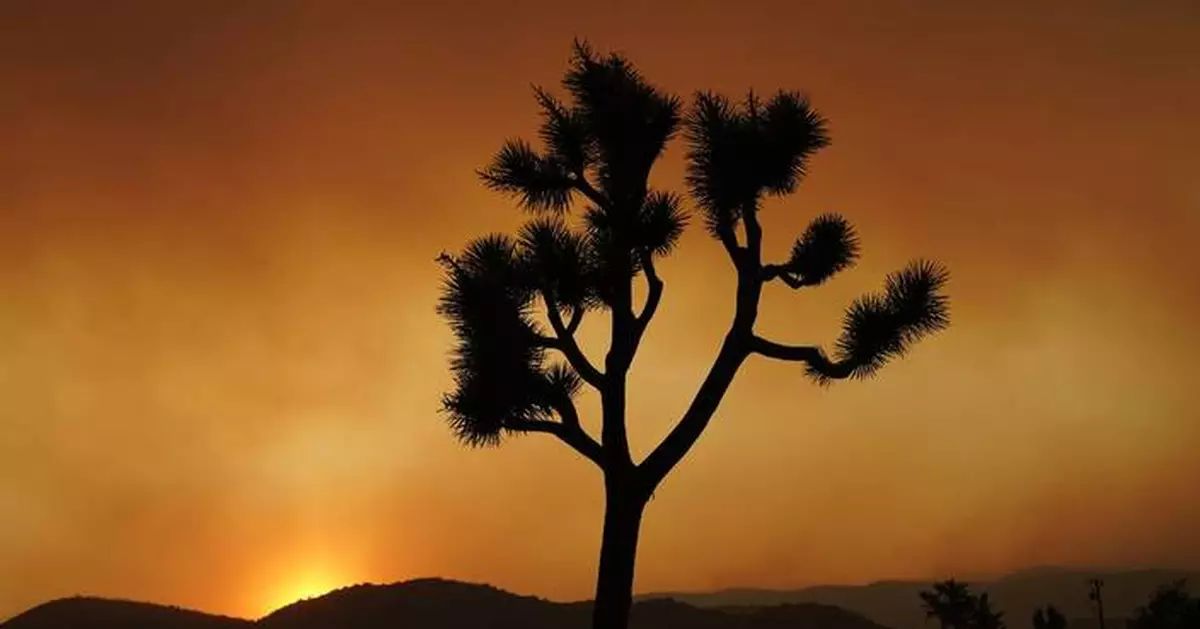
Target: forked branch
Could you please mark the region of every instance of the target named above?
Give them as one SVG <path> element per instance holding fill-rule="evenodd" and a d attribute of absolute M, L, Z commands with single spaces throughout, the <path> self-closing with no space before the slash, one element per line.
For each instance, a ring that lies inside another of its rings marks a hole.
<path fill-rule="evenodd" d="M 582 319 L 582 311 L 578 308 L 573 314 L 569 324 L 564 322 L 557 301 L 544 291 L 542 295 L 547 312 L 547 317 L 557 338 L 550 339 L 547 346 L 561 351 L 571 366 L 578 374 L 583 381 L 598 389 L 602 386 L 604 376 L 589 360 L 583 353 L 576 340 L 574 334 Z"/>
<path fill-rule="evenodd" d="M 757 216 L 757 208 L 756 203 L 748 203 L 743 209 L 741 214 L 743 226 L 746 236 L 746 249 L 749 253 L 752 261 L 755 265 L 761 265 L 761 252 L 763 232 Z"/>
<path fill-rule="evenodd" d="M 683 416 L 663 440 L 638 467 L 643 490 L 648 495 L 653 492 L 666 476 L 684 457 L 704 431 L 733 380 L 746 355 L 745 350 L 732 334 L 727 336 L 714 363 Z"/>
<path fill-rule="evenodd" d="M 589 183 L 584 172 L 581 170 L 572 173 L 572 185 L 573 189 L 580 193 L 592 203 L 601 208 L 607 208 L 609 204 L 606 198 L 594 187 Z"/>
<path fill-rule="evenodd" d="M 561 422 L 545 420 L 529 420 L 517 425 L 512 429 L 522 432 L 539 432 L 553 435 L 580 454 L 599 466 L 603 467 L 603 460 L 601 452 L 601 446 L 576 423 L 567 423 L 565 419 Z"/>

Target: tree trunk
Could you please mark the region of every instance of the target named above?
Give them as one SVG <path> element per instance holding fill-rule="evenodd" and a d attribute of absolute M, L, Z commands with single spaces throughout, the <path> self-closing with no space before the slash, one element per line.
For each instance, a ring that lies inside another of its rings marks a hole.
<path fill-rule="evenodd" d="M 641 519 L 646 500 L 630 493 L 626 484 L 606 479 L 606 504 L 601 551 L 593 610 L 593 629 L 627 629 L 631 605 L 637 546 Z"/>

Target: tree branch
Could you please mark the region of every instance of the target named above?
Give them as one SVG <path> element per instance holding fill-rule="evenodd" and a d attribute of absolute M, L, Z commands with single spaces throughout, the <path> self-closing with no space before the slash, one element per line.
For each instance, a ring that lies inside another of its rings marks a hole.
<path fill-rule="evenodd" d="M 570 395 L 564 395 L 563 399 L 553 404 L 553 408 L 558 414 L 563 424 L 571 428 L 577 428 L 582 431 L 582 427 L 578 412 Z M 583 435 L 587 436 L 586 431 Z"/>
<path fill-rule="evenodd" d="M 786 265 L 774 264 L 763 265 L 761 277 L 763 282 L 769 282 L 775 279 L 779 279 L 785 283 L 790 289 L 798 289 L 803 287 L 812 285 L 798 277 L 787 269 Z"/>
<path fill-rule="evenodd" d="M 726 336 L 716 360 L 683 416 L 666 437 L 638 466 L 644 491 L 648 493 L 653 491 L 667 475 L 684 457 L 704 431 L 747 354 L 733 331 Z"/>
<path fill-rule="evenodd" d="M 589 183 L 583 171 L 573 172 L 572 188 L 584 195 L 589 201 L 601 208 L 608 208 L 608 200 L 597 190 Z"/>
<path fill-rule="evenodd" d="M 610 345 L 605 360 L 605 374 L 604 385 L 601 391 L 602 413 L 601 442 L 610 471 L 621 467 L 632 466 L 626 425 L 627 375 L 636 347 L 638 322 L 633 312 L 632 299 L 633 285 L 632 268 L 625 263 L 617 263 L 622 265 L 616 269 L 611 280 L 612 299 L 610 303 L 611 323 Z M 617 243 L 618 248 L 624 243 Z"/>
<path fill-rule="evenodd" d="M 511 429 L 523 432 L 537 432 L 551 434 L 603 469 L 603 459 L 600 445 L 586 433 L 578 423 L 568 423 L 566 419 L 567 414 L 562 414 L 564 422 L 558 422 L 543 420 L 529 420 L 516 425 Z M 572 406 L 571 414 L 575 413 Z"/>
<path fill-rule="evenodd" d="M 646 251 L 641 254 L 642 260 L 642 266 L 646 276 L 648 287 L 647 299 L 640 314 L 636 317 L 636 335 L 635 344 L 639 342 L 649 323 L 654 316 L 660 303 L 664 287 L 664 283 L 658 275 L 655 268 L 652 255 Z"/>
<path fill-rule="evenodd" d="M 749 348 L 751 352 L 779 360 L 805 363 L 810 371 L 824 378 L 833 379 L 844 379 L 853 374 L 853 366 L 843 361 L 831 361 L 819 347 L 811 346 L 792 346 L 784 345 L 767 340 L 755 335 L 751 339 Z"/>
<path fill-rule="evenodd" d="M 572 367 L 584 381 L 598 389 L 602 386 L 604 376 L 598 369 L 594 367 L 579 347 L 573 335 L 574 330 L 570 328 L 563 322 L 561 313 L 555 299 L 543 291 L 542 295 L 547 311 L 547 317 L 557 337 L 556 339 L 549 339 L 553 344 L 548 346 L 560 350 L 565 356 Z M 577 328 L 579 324 L 577 320 L 582 318 L 581 311 L 572 315 L 572 324 Z"/>
<path fill-rule="evenodd" d="M 733 323 L 723 342 L 718 355 L 684 415 L 663 440 L 638 467 L 645 491 L 652 492 L 667 475 L 686 455 L 706 428 L 742 364 L 750 352 L 749 341 L 753 336 L 753 327 L 757 316 L 762 284 L 760 273 L 762 231 L 752 212 L 742 214 L 748 243 L 745 247 L 736 247 L 731 253 L 738 272 L 736 308 Z"/>
<path fill-rule="evenodd" d="M 741 249 L 738 243 L 735 231 L 731 226 L 718 226 L 716 229 L 717 234 L 720 241 L 729 255 L 735 266 L 740 265 Z"/>
<path fill-rule="evenodd" d="M 567 323 L 565 328 L 567 332 L 573 335 L 578 329 L 583 319 L 584 309 L 581 307 L 575 307 L 572 311 L 571 318 Z"/>
<path fill-rule="evenodd" d="M 750 203 L 742 210 L 742 220 L 746 234 L 747 243 L 746 248 L 750 253 L 755 266 L 761 266 L 761 260 L 762 229 L 757 217 L 757 211 L 756 204 Z"/>

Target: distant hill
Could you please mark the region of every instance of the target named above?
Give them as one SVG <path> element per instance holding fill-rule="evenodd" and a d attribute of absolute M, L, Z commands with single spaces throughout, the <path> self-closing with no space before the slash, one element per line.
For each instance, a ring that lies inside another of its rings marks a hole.
<path fill-rule="evenodd" d="M 120 629 L 124 628 L 165 629 L 253 629 L 255 624 L 250 621 L 205 613 L 174 607 L 138 602 L 87 597 L 71 597 L 48 602 L 33 608 L 0 624 L 3 629 Z"/>
<path fill-rule="evenodd" d="M 356 585 L 286 606 L 257 621 L 241 620 L 152 604 L 81 597 L 58 600 L 36 607 L 0 625 L 0 629 L 389 629 L 397 627 L 408 629 L 589 629 L 591 602 L 557 603 L 531 597 L 519 596 L 488 586 L 437 579 L 422 579 L 389 585 Z M 635 603 L 631 616 L 631 629 L 890 629 L 852 612 L 822 604 L 795 604 L 767 608 L 703 609 L 669 599 L 654 599 Z"/>
<path fill-rule="evenodd" d="M 988 592 L 996 607 L 1004 612 L 1009 629 L 1021 629 L 1031 626 L 1031 616 L 1037 607 L 1052 603 L 1069 618 L 1071 629 L 1090 629 L 1094 624 L 1094 612 L 1088 599 L 1086 581 L 1096 576 L 1105 580 L 1104 596 L 1107 625 L 1110 629 L 1124 626 L 1124 618 L 1130 617 L 1138 606 L 1143 605 L 1157 587 L 1179 578 L 1187 579 L 1192 592 L 1200 592 L 1200 572 L 1165 570 L 1089 571 L 1053 567 L 1025 570 L 991 580 L 967 581 L 974 590 Z M 930 581 L 883 581 L 861 586 L 818 586 L 794 590 L 730 589 L 707 593 L 658 593 L 643 595 L 639 599 L 668 597 L 702 608 L 724 609 L 733 606 L 770 606 L 791 603 L 816 603 L 834 606 L 857 613 L 880 624 L 897 629 L 928 629 L 917 592 L 930 587 Z"/>
<path fill-rule="evenodd" d="M 591 602 L 559 603 L 532 597 L 514 595 L 490 586 L 435 579 L 422 579 L 391 585 L 359 585 L 332 592 L 319 598 L 299 602 L 280 609 L 257 622 L 262 629 L 371 629 L 400 626 L 418 629 L 589 629 Z M 666 598 L 657 598 L 636 602 L 631 612 L 631 629 L 890 629 L 852 612 L 826 605 L 808 604 L 733 610 L 704 609 Z"/>
<path fill-rule="evenodd" d="M 391 585 L 357 585 L 341 589 L 317 598 L 301 601 L 280 609 L 259 620 L 258 625 L 263 629 L 324 629 L 332 626 L 341 629 L 370 629 L 387 627 L 464 629 L 488 627 L 498 629 L 538 629 L 570 626 L 575 619 L 587 615 L 583 605 L 554 603 L 531 597 L 515 595 L 493 587 L 439 579 L 420 579 Z"/>

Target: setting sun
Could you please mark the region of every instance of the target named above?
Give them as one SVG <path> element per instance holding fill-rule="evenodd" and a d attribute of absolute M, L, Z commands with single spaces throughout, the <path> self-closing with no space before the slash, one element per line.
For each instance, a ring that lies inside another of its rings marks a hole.
<path fill-rule="evenodd" d="M 278 587 L 267 588 L 262 600 L 261 613 L 265 615 L 300 600 L 315 598 L 346 585 L 349 583 L 345 575 L 335 571 L 321 568 L 300 569 L 289 574 L 281 575 L 278 579 Z"/>

